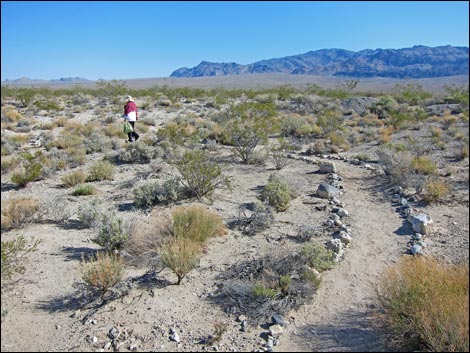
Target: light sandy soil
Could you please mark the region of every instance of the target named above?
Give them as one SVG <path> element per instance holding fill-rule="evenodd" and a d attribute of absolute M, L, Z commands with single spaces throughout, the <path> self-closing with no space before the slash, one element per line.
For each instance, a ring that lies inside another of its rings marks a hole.
<path fill-rule="evenodd" d="M 82 254 L 90 254 L 99 247 L 89 240 L 95 236 L 93 229 L 82 229 L 73 220 L 66 225 L 48 223 L 32 224 L 3 233 L 2 240 L 9 240 L 21 235 L 42 240 L 37 251 L 28 255 L 27 271 L 9 290 L 2 294 L 2 304 L 8 311 L 1 324 L 1 347 L 2 351 L 162 351 L 258 351 L 266 344 L 267 327 L 251 322 L 247 331 L 242 332 L 236 315 L 228 314 L 214 299 L 228 269 L 243 260 L 258 258 L 267 254 L 280 257 L 298 251 L 302 245 L 294 239 L 300 225 L 320 225 L 329 217 L 332 206 L 328 202 L 313 195 L 319 183 L 325 181 L 326 175 L 318 173 L 318 162 L 328 160 L 318 157 L 308 157 L 311 163 L 293 159 L 288 166 L 277 173 L 289 180 L 299 194 L 286 212 L 276 213 L 272 227 L 254 236 L 247 236 L 236 230 L 229 230 L 227 234 L 210 240 L 198 267 L 189 273 L 180 286 L 171 285 L 177 277 L 167 269 L 150 275 L 148 266 L 126 266 L 125 278 L 134 284 L 127 294 L 106 304 L 91 315 L 90 306 L 84 306 L 84 293 L 80 286 L 80 261 Z M 350 215 L 345 222 L 352 232 L 352 244 L 346 249 L 344 259 L 331 270 L 322 273 L 322 282 L 312 301 L 288 313 L 284 318 L 288 324 L 273 351 L 391 351 L 370 320 L 376 304 L 374 293 L 383 270 L 407 253 L 412 229 L 391 203 L 392 187 L 383 175 L 378 175 L 361 165 L 355 165 L 342 160 L 334 160 L 345 191 L 340 197 Z M 150 214 L 132 210 L 132 186 L 137 184 L 150 169 L 148 165 L 121 164 L 117 166 L 115 180 L 94 183 L 99 191 L 98 195 L 76 198 L 62 188 L 60 178 L 69 171 L 62 171 L 45 180 L 31 183 L 24 189 L 12 188 L 7 175 L 2 175 L 2 203 L 13 197 L 22 196 L 37 197 L 43 200 L 54 197 L 62 198 L 72 210 L 94 198 L 118 210 L 122 216 L 141 225 L 178 206 L 156 207 Z M 428 238 L 427 254 L 438 256 L 449 262 L 468 261 L 468 158 L 461 163 L 455 177 L 461 179 L 462 189 L 456 191 L 454 199 L 444 204 L 423 208 L 435 222 L 435 229 Z M 274 169 L 269 162 L 264 166 L 242 165 L 231 158 L 226 147 L 220 149 L 219 158 L 225 161 L 224 174 L 232 177 L 232 190 L 216 190 L 213 204 L 204 204 L 228 222 L 238 216 L 239 205 L 256 201 L 260 190 Z M 214 325 L 223 321 L 227 326 L 220 342 L 210 345 L 199 343 L 202 339 L 214 333 Z M 158 126 L 177 115 L 153 112 Z M 161 160 L 162 171 L 156 175 L 157 179 L 175 170 Z M 121 333 L 112 346 L 108 333 L 114 327 Z M 169 340 L 171 327 L 179 334 L 180 343 Z M 85 122 L 93 116 L 90 111 L 79 116 L 78 120 Z M 315 206 L 327 206 L 320 212 Z M 313 239 L 322 241 L 328 238 Z"/>

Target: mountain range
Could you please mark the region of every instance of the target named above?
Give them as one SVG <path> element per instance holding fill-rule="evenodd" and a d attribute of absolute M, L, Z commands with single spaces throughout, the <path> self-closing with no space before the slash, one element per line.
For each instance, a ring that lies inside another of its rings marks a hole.
<path fill-rule="evenodd" d="M 342 49 L 322 49 L 297 55 L 258 61 L 251 64 L 243 65 L 234 62 L 226 63 L 215 63 L 204 61 L 192 68 L 182 67 L 171 73 L 170 77 L 192 77 L 215 76 L 266 73 L 283 73 L 301 75 L 339 76 L 360 78 L 373 77 L 385 77 L 405 79 L 410 78 L 423 78 L 462 75 L 469 75 L 469 47 L 444 46 L 432 47 L 418 45 L 411 48 L 395 49 L 367 49 L 356 52 Z"/>
<path fill-rule="evenodd" d="M 90 82 L 90 80 L 84 78 L 78 77 L 74 77 L 55 79 L 48 80 L 38 79 L 32 79 L 25 77 L 23 77 L 18 79 L 12 80 L 7 79 L 1 82 L 4 83 L 10 83 L 16 85 L 38 84 L 55 83 L 81 83 Z"/>

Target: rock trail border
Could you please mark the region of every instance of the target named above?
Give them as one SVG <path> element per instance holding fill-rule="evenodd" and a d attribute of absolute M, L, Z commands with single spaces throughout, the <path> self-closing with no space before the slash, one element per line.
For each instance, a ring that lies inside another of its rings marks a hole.
<path fill-rule="evenodd" d="M 343 259 L 333 269 L 322 274 L 322 283 L 312 303 L 303 306 L 291 315 L 291 323 L 286 329 L 274 351 L 296 352 L 305 351 L 391 351 L 381 341 L 378 333 L 372 327 L 369 321 L 375 301 L 374 291 L 384 269 L 396 261 L 405 252 L 408 237 L 400 234 L 399 229 L 403 227 L 403 220 L 390 206 L 390 201 L 383 196 L 383 177 L 374 175 L 369 168 L 361 168 L 337 159 L 336 164 L 345 192 L 340 197 L 350 215 L 347 222 L 352 232 L 351 245 L 347 248 Z M 301 158 L 307 162 L 307 158 Z"/>

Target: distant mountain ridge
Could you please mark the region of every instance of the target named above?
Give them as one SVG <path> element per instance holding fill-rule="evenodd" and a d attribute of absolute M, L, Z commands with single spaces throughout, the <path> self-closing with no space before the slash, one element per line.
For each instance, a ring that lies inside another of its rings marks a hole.
<path fill-rule="evenodd" d="M 418 45 L 411 48 L 395 49 L 367 49 L 356 52 L 342 49 L 323 49 L 298 55 L 262 60 L 251 64 L 243 65 L 234 62 L 226 63 L 212 63 L 204 60 L 198 65 L 192 68 L 183 67 L 174 71 L 169 77 L 193 77 L 216 76 L 263 73 L 282 73 L 303 75 L 342 76 L 359 78 L 374 77 L 407 78 L 424 78 L 463 75 L 469 75 L 469 47 L 446 46 L 430 47 Z"/>
<path fill-rule="evenodd" d="M 2 81 L 2 83 L 20 84 L 23 85 L 28 84 L 49 83 L 77 83 L 90 82 L 90 80 L 83 78 L 79 77 L 75 77 L 63 78 L 47 80 L 39 79 L 31 79 L 26 77 L 22 77 L 22 78 L 11 80 L 6 79 L 5 81 Z"/>

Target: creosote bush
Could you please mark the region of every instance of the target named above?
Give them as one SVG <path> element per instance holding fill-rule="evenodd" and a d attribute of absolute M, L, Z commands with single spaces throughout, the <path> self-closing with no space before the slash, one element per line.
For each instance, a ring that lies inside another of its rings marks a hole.
<path fill-rule="evenodd" d="M 215 189 L 223 187 L 229 187 L 229 178 L 222 176 L 222 172 L 220 167 L 207 152 L 199 150 L 186 152 L 180 161 L 176 162 L 176 166 L 182 177 L 181 181 L 187 189 L 188 192 L 200 199 L 204 197 L 212 198 L 211 197 Z"/>
<path fill-rule="evenodd" d="M 469 348 L 469 269 L 468 264 L 454 265 L 443 264 L 430 257 L 415 257 L 411 258 L 402 258 L 399 263 L 390 267 L 384 274 L 377 291 L 377 296 L 384 313 L 379 317 L 387 329 L 391 329 L 398 342 L 410 350 L 415 350 L 422 347 L 426 350 L 438 352 L 467 352 Z"/>
<path fill-rule="evenodd" d="M 37 240 L 31 239 L 30 245 L 24 236 L 21 235 L 14 239 L 6 241 L 1 241 L 1 272 L 2 290 L 4 281 L 8 281 L 16 274 L 23 274 L 25 271 L 25 261 L 24 257 L 29 253 L 36 251 L 38 246 L 41 242 L 41 240 Z"/>

